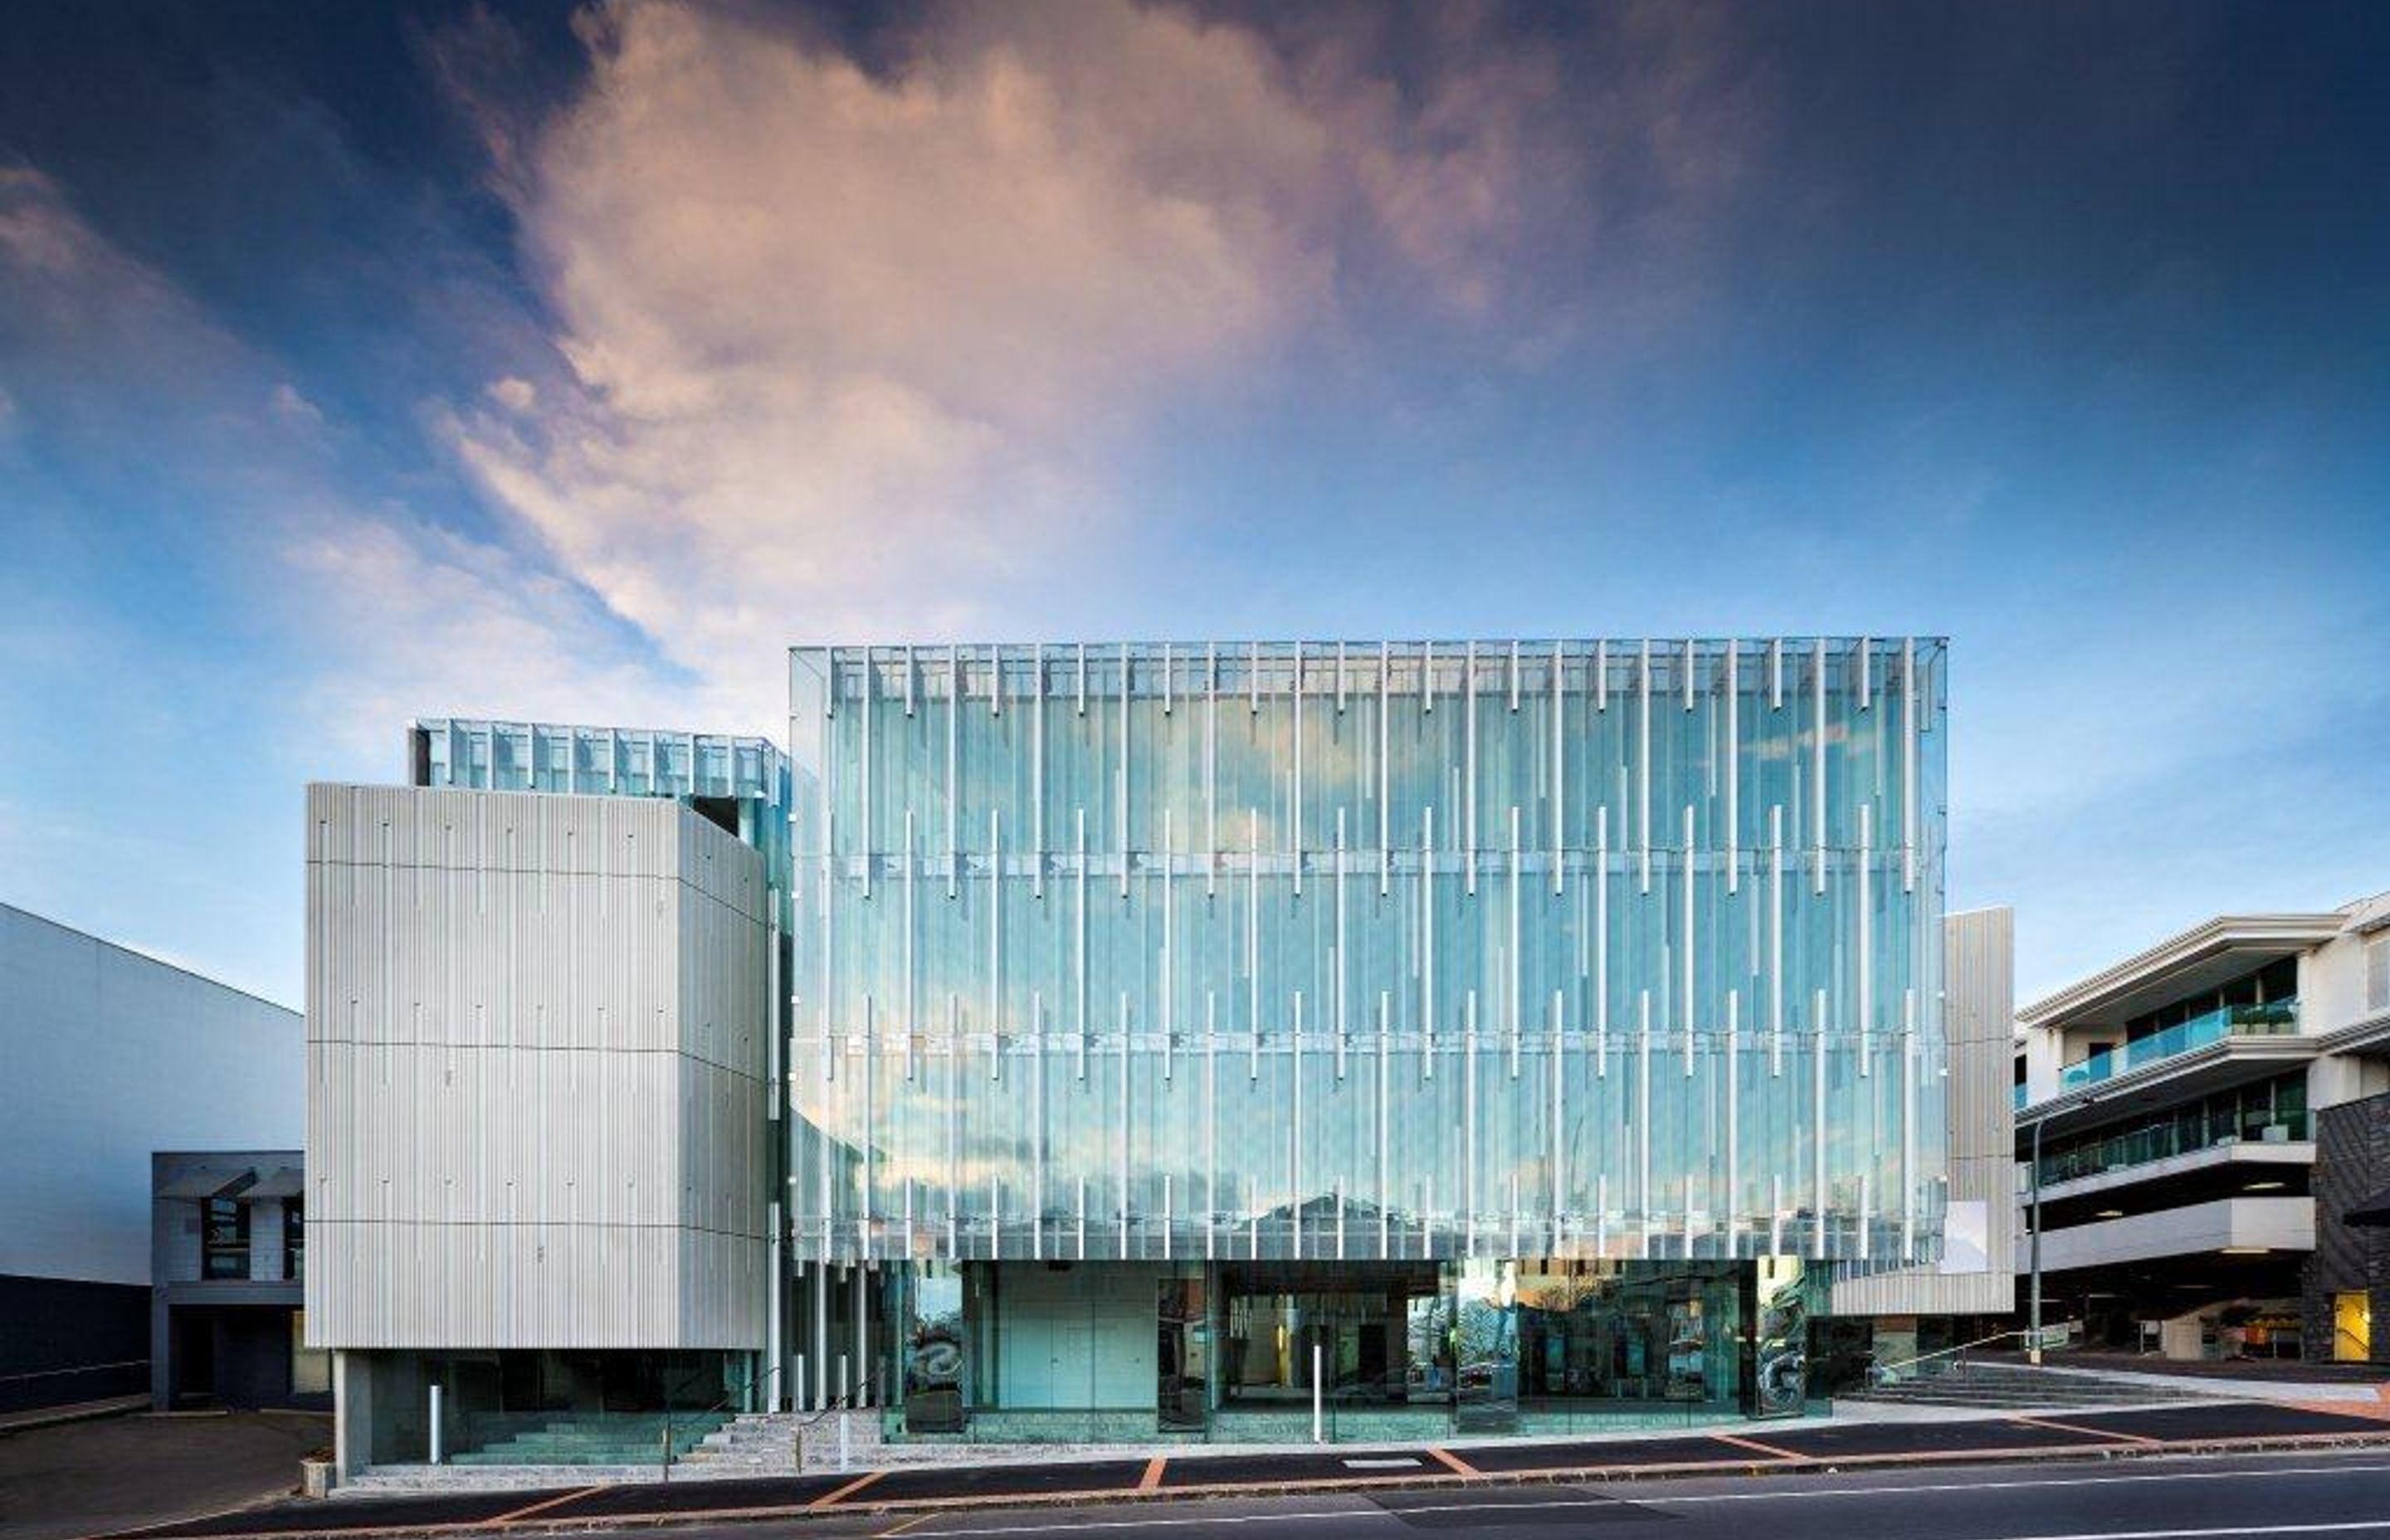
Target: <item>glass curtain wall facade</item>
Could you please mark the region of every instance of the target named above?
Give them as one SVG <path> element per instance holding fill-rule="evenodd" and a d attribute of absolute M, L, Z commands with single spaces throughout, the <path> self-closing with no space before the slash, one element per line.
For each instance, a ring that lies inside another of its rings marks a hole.
<path fill-rule="evenodd" d="M 1706 1336 L 1749 1341 L 1785 1302 L 1781 1258 L 1861 1268 L 1930 1258 L 1939 1248 L 1944 648 L 1938 639 L 1032 645 L 795 648 L 791 658 L 793 898 L 790 1225 L 796 1260 L 919 1279 L 848 1308 L 891 1356 L 880 1394 L 906 1392 L 892 1362 L 924 1318 L 1018 1284 L 1017 1264 L 1104 1264 L 1136 1299 L 1160 1377 L 1175 1355 L 1208 1414 L 1252 1390 L 1309 1390 L 1312 1346 L 1334 1383 L 1516 1403 L 1522 1388 L 1670 1380 L 1717 1380 L 1682 1344 Z M 1000 1310 L 955 1328 L 964 1405 L 1005 1405 L 1006 1346 L 970 1337 Z M 1639 1339 L 1565 1323 L 1613 1304 L 1648 1324 Z M 1171 1345 L 1172 1312 L 1204 1326 Z"/>

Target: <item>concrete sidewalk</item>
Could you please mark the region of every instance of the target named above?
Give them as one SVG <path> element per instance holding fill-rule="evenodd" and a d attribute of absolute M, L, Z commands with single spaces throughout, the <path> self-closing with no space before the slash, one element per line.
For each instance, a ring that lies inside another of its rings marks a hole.
<path fill-rule="evenodd" d="M 2092 1458 L 2390 1443 L 2390 1421 L 2313 1408 L 2243 1401 L 2046 1416 L 2017 1414 L 1934 1421 L 1843 1422 L 1802 1427 L 1754 1422 L 1727 1430 L 1615 1439 L 1410 1446 L 1369 1451 L 1332 1446 L 906 1469 L 689 1482 L 564 1486 L 533 1491 L 448 1493 L 280 1505 L 135 1532 L 145 1540 L 182 1536 L 361 1537 L 429 1532 L 565 1529 L 886 1513 L 1519 1482 L 1591 1482 L 1670 1475 L 1760 1474 L 2000 1461 Z"/>

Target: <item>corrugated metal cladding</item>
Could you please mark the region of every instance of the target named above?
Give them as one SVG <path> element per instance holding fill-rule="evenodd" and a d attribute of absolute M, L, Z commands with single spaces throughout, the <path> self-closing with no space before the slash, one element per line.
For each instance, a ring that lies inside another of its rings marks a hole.
<path fill-rule="evenodd" d="M 1832 1305 L 1837 1314 L 2001 1314 L 2015 1308 L 2014 1252 L 2018 1221 L 2015 1198 L 2012 1072 L 2014 1018 L 2012 910 L 1997 907 L 1951 914 L 1944 919 L 1946 1015 L 1949 1049 L 1947 1108 L 1949 1134 L 1950 1201 L 1986 1204 L 1988 1271 L 1948 1275 L 1929 1264 L 1836 1283 Z"/>
<path fill-rule="evenodd" d="M 765 1340 L 768 1187 L 765 876 L 759 853 L 675 802 L 589 796 L 315 785 L 308 790 L 309 1327 L 312 1343 L 331 1347 L 757 1348 Z"/>

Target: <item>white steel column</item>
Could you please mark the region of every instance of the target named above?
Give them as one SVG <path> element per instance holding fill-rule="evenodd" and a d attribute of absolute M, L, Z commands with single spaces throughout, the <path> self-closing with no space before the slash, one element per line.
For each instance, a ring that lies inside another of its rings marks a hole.
<path fill-rule="evenodd" d="M 1381 991 L 1379 995 L 1377 1075 L 1377 1099 L 1375 1127 L 1380 1260 L 1392 1260 L 1390 1220 L 1393 1200 L 1388 1131 L 1391 1058 L 1391 991 Z"/>
<path fill-rule="evenodd" d="M 1637 1135 L 1638 1143 L 1638 1200 L 1640 1219 L 1641 1256 L 1649 1258 L 1653 1221 L 1651 1174 L 1651 996 L 1648 989 L 1638 993 L 1640 1025 L 1638 1039 Z"/>
<path fill-rule="evenodd" d="M 1216 993 L 1207 988 L 1205 995 L 1203 1118 L 1205 1174 L 1204 1256 L 1208 1262 L 1214 1257 L 1216 1223 L 1219 1212 L 1217 1187 L 1217 1136 L 1216 1078 L 1217 1060 Z"/>
<path fill-rule="evenodd" d="M 1827 992 L 1821 988 L 1815 991 L 1812 1041 L 1814 1083 L 1812 1132 L 1813 1152 L 1813 1255 L 1828 1256 L 1826 1229 L 1828 1202 L 1827 1161 L 1827 1059 L 1829 1033 L 1827 1028 Z"/>
<path fill-rule="evenodd" d="M 1815 855 L 1814 890 L 1822 896 L 1826 890 L 1827 831 L 1826 749 L 1827 715 L 1827 650 L 1824 637 L 1815 639 L 1813 657 L 1813 691 L 1814 721 L 1812 736 L 1812 840 Z"/>
<path fill-rule="evenodd" d="M 781 1204 L 776 1200 L 766 1204 L 769 1233 L 766 1267 L 767 1334 L 767 1369 L 765 1379 L 765 1410 L 775 1413 L 782 1410 L 784 1354 L 783 1311 L 787 1282 L 783 1269 L 783 1224 Z"/>
<path fill-rule="evenodd" d="M 1652 776 L 1651 739 L 1651 648 L 1648 638 L 1643 641 L 1639 656 L 1637 780 L 1638 788 L 1638 833 L 1640 853 L 1640 891 L 1648 894 L 1651 888 L 1651 796 Z"/>
<path fill-rule="evenodd" d="M 1594 990 L 1597 1078 L 1607 1078 L 1607 1036 L 1609 1021 L 1608 921 L 1610 877 L 1609 864 L 1608 807 L 1606 802 L 1598 810 L 1596 858 L 1593 881 L 1594 904 Z"/>
<path fill-rule="evenodd" d="M 1047 848 L 1045 813 L 1044 748 L 1046 734 L 1046 679 L 1041 643 L 1032 646 L 1033 691 L 1032 696 L 1032 852 L 1033 897 L 1043 898 Z"/>
<path fill-rule="evenodd" d="M 1562 894 L 1565 860 L 1565 712 L 1563 644 L 1555 640 L 1551 654 L 1549 838 L 1551 860 L 1550 891 L 1555 897 Z"/>
<path fill-rule="evenodd" d="M 1857 976 L 1856 981 L 1857 1074 L 1862 1080 L 1871 1077 L 1871 1039 L 1875 996 L 1871 925 L 1871 804 L 1862 801 L 1857 809 Z"/>
<path fill-rule="evenodd" d="M 1740 892 L 1740 760 L 1739 648 L 1731 639 L 1727 643 L 1724 692 L 1726 722 L 1725 834 L 1722 843 L 1725 856 L 1728 892 L 1731 894 Z"/>
<path fill-rule="evenodd" d="M 856 1364 L 855 1391 L 855 1405 L 869 1406 L 872 1403 L 871 1361 L 869 1328 L 868 1267 L 861 1263 L 853 1268 L 855 1359 Z"/>
<path fill-rule="evenodd" d="M 1117 791 L 1117 841 L 1120 864 L 1120 896 L 1125 900 L 1129 895 L 1131 837 L 1130 799 L 1130 673 L 1131 663 L 1128 644 L 1122 643 L 1119 649 L 1120 676 L 1117 707 L 1119 715 Z"/>
<path fill-rule="evenodd" d="M 809 1265 L 806 1270 L 813 1317 L 812 1338 L 813 1392 L 812 1409 L 817 1412 L 827 1410 L 829 1404 L 829 1277 L 827 1261 L 818 1261 Z"/>
<path fill-rule="evenodd" d="M 1465 866 L 1465 893 L 1474 896 L 1481 836 L 1477 800 L 1478 774 L 1476 653 L 1473 640 L 1464 645 L 1462 685 L 1460 699 L 1464 724 L 1463 823 L 1460 851 Z"/>
<path fill-rule="evenodd" d="M 957 896 L 959 871 L 959 815 L 961 801 L 959 775 L 959 723 L 963 679 L 963 668 L 959 645 L 949 647 L 946 775 L 947 896 L 952 899 Z"/>
<path fill-rule="evenodd" d="M 1918 789 L 1918 695 L 1915 674 L 1915 639 L 1904 639 L 1902 651 L 1903 718 L 1902 768 L 1904 892 L 1914 892 L 1919 837 Z"/>

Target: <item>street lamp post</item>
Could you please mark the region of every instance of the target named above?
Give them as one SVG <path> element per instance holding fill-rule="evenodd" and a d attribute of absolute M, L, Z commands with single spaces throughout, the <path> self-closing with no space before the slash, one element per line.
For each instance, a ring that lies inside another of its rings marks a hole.
<path fill-rule="evenodd" d="M 2034 1120 L 2031 1149 L 2030 1209 L 2029 1363 L 2036 1367 L 2041 1366 L 2043 1302 L 2041 1189 L 2042 1186 L 2041 1149 L 2044 1117 Z"/>

